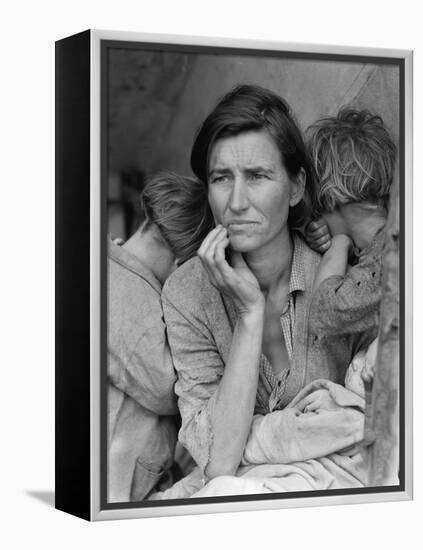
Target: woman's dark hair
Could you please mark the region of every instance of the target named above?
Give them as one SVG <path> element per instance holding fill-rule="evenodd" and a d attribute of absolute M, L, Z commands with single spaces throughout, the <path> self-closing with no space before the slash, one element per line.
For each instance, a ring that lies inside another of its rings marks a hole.
<path fill-rule="evenodd" d="M 316 187 L 317 205 L 320 210 L 332 211 L 338 206 L 352 202 L 365 202 L 377 203 L 387 207 L 394 170 L 396 153 L 396 147 L 381 117 L 367 110 L 357 110 L 349 106 L 343 106 L 336 116 L 320 119 L 308 129 L 310 153 L 313 159 L 316 173 Z"/>
<path fill-rule="evenodd" d="M 194 256 L 201 243 L 213 226 L 213 220 L 207 199 L 207 191 L 202 183 L 193 178 L 183 176 L 170 172 L 161 172 L 148 180 L 141 194 L 141 206 L 146 220 L 141 229 L 146 230 L 153 224 L 157 227 L 162 237 L 170 248 L 177 259 L 179 265 Z"/>
<path fill-rule="evenodd" d="M 269 90 L 253 85 L 240 85 L 223 97 L 204 122 L 198 132 L 193 145 L 191 155 L 191 166 L 194 174 L 207 186 L 209 157 L 212 147 L 218 139 L 236 135 L 249 131 L 267 130 L 275 142 L 281 154 L 283 164 L 289 176 L 294 180 L 299 174 L 302 168 L 306 174 L 306 187 L 303 199 L 295 206 L 290 209 L 288 224 L 291 229 L 300 227 L 311 214 L 311 205 L 314 205 L 314 173 L 312 164 L 300 130 L 291 113 L 288 105 L 284 99 Z"/>

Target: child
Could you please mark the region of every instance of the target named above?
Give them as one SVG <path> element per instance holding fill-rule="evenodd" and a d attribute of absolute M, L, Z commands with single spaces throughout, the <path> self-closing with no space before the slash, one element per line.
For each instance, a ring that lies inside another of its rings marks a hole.
<path fill-rule="evenodd" d="M 108 397 L 107 401 L 108 419 L 107 492 L 108 502 L 140 501 L 171 480 L 169 473 L 172 465 L 179 421 L 174 388 L 176 377 L 167 340 L 161 301 L 162 284 L 175 267 L 194 255 L 212 226 L 212 219 L 208 208 L 205 188 L 195 180 L 168 172 L 157 174 L 146 183 L 141 196 L 144 213 L 144 221 L 134 234 L 120 246 L 108 240 Z"/>
<path fill-rule="evenodd" d="M 317 208 L 323 219 L 310 223 L 306 234 L 311 247 L 324 252 L 314 284 L 314 293 L 310 314 L 310 329 L 318 336 L 359 333 L 373 329 L 377 332 L 381 294 L 382 259 L 389 194 L 393 176 L 396 148 L 381 118 L 365 110 L 359 111 L 346 107 L 340 110 L 337 116 L 320 120 L 310 128 L 310 147 L 317 175 Z M 355 253 L 357 259 L 349 266 L 349 261 Z"/>

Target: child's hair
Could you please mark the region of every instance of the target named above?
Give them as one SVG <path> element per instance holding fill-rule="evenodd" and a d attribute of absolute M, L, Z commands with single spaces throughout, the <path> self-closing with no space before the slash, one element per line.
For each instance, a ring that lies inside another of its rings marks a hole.
<path fill-rule="evenodd" d="M 194 256 L 202 241 L 213 226 L 213 220 L 207 199 L 207 189 L 196 179 L 179 175 L 171 172 L 161 172 L 148 180 L 141 194 L 141 205 L 145 218 L 142 230 L 147 229 L 153 224 L 157 227 L 161 235 L 170 248 L 177 259 L 179 265 Z"/>
<path fill-rule="evenodd" d="M 351 202 L 372 202 L 387 207 L 390 188 L 393 176 L 396 152 L 396 147 L 380 116 L 371 113 L 367 110 L 357 110 L 345 105 L 335 117 L 323 118 L 308 128 L 310 153 L 313 159 L 317 177 L 316 181 L 317 209 L 331 212 L 338 206 Z"/>

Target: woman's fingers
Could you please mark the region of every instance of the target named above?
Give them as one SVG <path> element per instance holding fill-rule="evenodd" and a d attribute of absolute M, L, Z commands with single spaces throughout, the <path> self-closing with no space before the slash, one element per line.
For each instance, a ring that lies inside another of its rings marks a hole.
<path fill-rule="evenodd" d="M 198 252 L 198 254 L 208 274 L 211 283 L 222 292 L 232 297 L 239 312 L 247 312 L 262 305 L 263 297 L 256 279 L 240 253 L 232 253 L 232 266 L 226 261 L 225 252 L 229 244 L 229 240 L 227 230 L 221 226 L 219 226 L 212 230 L 203 242 Z"/>
<path fill-rule="evenodd" d="M 214 241 L 217 235 L 221 232 L 223 226 L 219 225 L 218 225 L 211 231 L 209 233 L 205 238 L 202 243 L 197 253 L 199 255 L 198 256 L 202 257 L 206 254 L 209 249 L 210 246 Z"/>
<path fill-rule="evenodd" d="M 209 243 L 206 251 L 204 255 L 207 262 L 214 268 L 215 266 L 215 257 L 217 248 L 223 240 L 227 239 L 227 233 L 226 229 L 222 228 L 219 232 L 217 232 L 213 240 Z"/>
<path fill-rule="evenodd" d="M 222 277 L 222 267 L 226 270 L 231 268 L 228 264 L 224 265 L 224 250 L 229 243 L 226 229 L 219 225 L 216 229 L 209 233 L 209 234 L 203 242 L 198 252 L 200 258 L 208 273 L 212 283 L 220 288 L 224 285 Z M 217 251 L 218 252 L 217 259 L 218 257 L 220 266 L 217 265 L 216 258 Z"/>
<path fill-rule="evenodd" d="M 229 243 L 229 239 L 224 232 L 215 242 L 213 255 L 208 262 L 208 269 L 213 275 L 217 283 L 221 290 L 225 290 L 226 288 L 233 278 L 233 271 L 229 264 L 226 262 L 225 251 Z"/>
<path fill-rule="evenodd" d="M 229 277 L 233 274 L 233 270 L 226 260 L 226 254 L 225 256 L 226 249 L 229 244 L 229 238 L 227 237 L 227 233 L 223 233 L 223 238 L 216 242 L 214 258 L 216 267 L 222 277 Z"/>
<path fill-rule="evenodd" d="M 214 262 L 214 258 L 215 248 L 218 241 L 224 238 L 226 230 L 224 230 L 222 226 L 218 226 L 210 232 L 204 240 L 200 247 L 198 251 L 198 255 L 203 262 L 209 264 Z"/>

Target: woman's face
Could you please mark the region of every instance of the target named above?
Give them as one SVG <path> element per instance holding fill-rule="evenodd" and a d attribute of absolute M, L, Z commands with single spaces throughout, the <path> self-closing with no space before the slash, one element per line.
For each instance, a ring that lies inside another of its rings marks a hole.
<path fill-rule="evenodd" d="M 289 209 L 300 201 L 304 193 L 305 175 L 302 170 L 294 182 L 288 175 L 283 164 L 280 152 L 271 136 L 266 130 L 247 132 L 217 140 L 211 148 L 208 177 L 208 199 L 216 222 L 227 228 L 231 246 L 234 250 L 245 253 L 257 250 L 288 232 L 287 222 Z"/>

